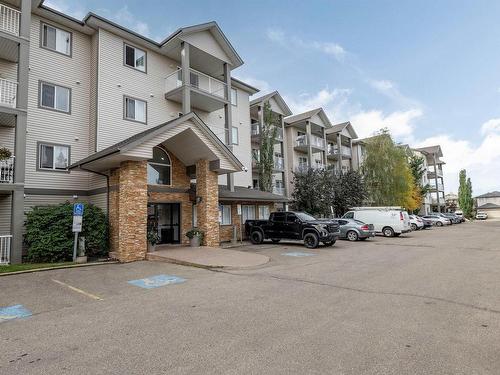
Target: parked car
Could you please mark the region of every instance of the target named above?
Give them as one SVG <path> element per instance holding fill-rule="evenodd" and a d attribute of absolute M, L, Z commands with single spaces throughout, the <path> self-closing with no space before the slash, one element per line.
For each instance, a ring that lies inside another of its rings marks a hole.
<path fill-rule="evenodd" d="M 465 222 L 465 218 L 463 214 L 463 211 L 459 210 L 457 210 L 453 213 L 460 218 L 461 218 L 461 221 L 464 222 Z"/>
<path fill-rule="evenodd" d="M 477 212 L 475 218 L 479 220 L 486 220 L 488 217 L 487 213 L 483 212 Z"/>
<path fill-rule="evenodd" d="M 337 222 L 340 226 L 340 239 L 346 239 L 350 241 L 365 240 L 368 238 L 375 236 L 375 232 L 373 224 L 366 224 L 360 220 L 340 218 L 338 219 L 332 219 L 332 221 Z"/>
<path fill-rule="evenodd" d="M 434 224 L 434 222 L 433 221 L 422 216 L 420 216 L 418 217 L 422 220 L 424 227 L 423 225 L 423 229 L 427 229 L 432 227 Z"/>
<path fill-rule="evenodd" d="M 266 239 L 271 239 L 273 243 L 277 243 L 282 239 L 304 240 L 304 245 L 308 248 L 316 248 L 321 242 L 328 246 L 332 246 L 336 241 L 340 235 L 340 227 L 338 223 L 327 219 L 319 220 L 308 214 L 303 212 L 274 212 L 270 214 L 269 220 L 247 220 L 245 223 L 245 231 L 253 244 L 260 244 Z"/>
<path fill-rule="evenodd" d="M 409 215 L 410 225 L 410 226 L 413 231 L 419 230 L 424 228 L 424 224 L 422 219 L 419 216 L 411 214 Z"/>
<path fill-rule="evenodd" d="M 365 208 L 355 208 L 351 211 L 349 211 L 341 218 L 350 219 L 355 219 L 367 223 L 372 223 L 374 226 L 375 233 L 380 233 L 387 237 L 399 236 L 400 235 L 411 231 L 408 213 L 400 208 L 394 207 L 369 207 Z"/>
<path fill-rule="evenodd" d="M 428 220 L 432 222 L 434 224 L 432 225 L 438 226 L 451 225 L 451 221 L 447 218 L 443 217 L 439 215 L 434 214 L 431 214 L 423 216 L 423 218 Z"/>
<path fill-rule="evenodd" d="M 462 217 L 460 217 L 456 215 L 453 213 L 442 213 L 441 215 L 451 220 L 452 224 L 458 224 L 462 223 Z"/>

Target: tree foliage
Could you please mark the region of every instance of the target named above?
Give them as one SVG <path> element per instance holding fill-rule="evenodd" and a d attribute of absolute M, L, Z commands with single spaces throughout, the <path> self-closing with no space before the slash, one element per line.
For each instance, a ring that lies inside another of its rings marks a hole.
<path fill-rule="evenodd" d="M 264 112 L 264 123 L 261 124 L 260 135 L 261 140 L 259 154 L 259 160 L 256 160 L 257 166 L 259 173 L 259 184 L 260 190 L 270 192 L 272 191 L 273 179 L 272 181 L 274 165 L 274 146 L 276 142 L 278 129 L 281 125 L 279 116 L 271 110 L 269 103 L 265 103 L 263 108 Z"/>
<path fill-rule="evenodd" d="M 45 206 L 36 206 L 32 211 L 27 214 L 26 231 L 25 241 L 28 247 L 28 260 L 34 262 L 57 262 L 71 260 L 72 258 L 74 235 L 72 231 L 72 225 L 73 205 L 68 202 L 59 205 Z M 106 217 L 103 211 L 98 207 L 91 204 L 85 204 L 85 208 L 83 218 L 83 230 L 80 235 L 85 237 L 85 252 L 87 256 L 99 256 L 107 254 L 107 238 L 108 238 Z"/>
<path fill-rule="evenodd" d="M 467 178 L 467 174 L 465 169 L 462 169 L 459 173 L 459 179 L 458 200 L 458 204 L 463 213 L 465 217 L 470 218 L 473 216 L 473 207 L 472 188 L 472 184 L 470 178 Z"/>
<path fill-rule="evenodd" d="M 408 161 L 409 167 L 413 177 L 414 185 L 412 192 L 413 200 L 415 204 L 413 209 L 408 207 L 408 209 L 414 212 L 419 210 L 425 198 L 430 191 L 430 187 L 428 184 L 424 185 L 422 183 L 422 179 L 425 172 L 426 174 L 425 161 L 424 157 L 418 155 L 410 150 L 408 157 Z"/>
<path fill-rule="evenodd" d="M 402 148 L 395 144 L 387 129 L 382 129 L 379 134 L 369 139 L 366 143 L 366 157 L 362 169 L 363 176 L 368 192 L 370 201 L 373 205 L 388 206 L 402 206 L 409 210 L 415 210 L 419 205 L 416 199 L 416 195 L 414 180 L 412 173 L 409 166 L 406 151 Z"/>
<path fill-rule="evenodd" d="M 361 174 L 355 171 L 350 171 L 343 173 L 336 173 L 333 168 L 329 168 L 316 170 L 309 168 L 307 171 L 294 173 L 293 179 L 294 189 L 292 195 L 294 209 L 307 212 L 313 215 L 324 217 L 328 217 L 332 215 L 332 211 L 335 216 L 341 216 L 351 207 L 360 206 L 366 197 L 366 189 Z"/>

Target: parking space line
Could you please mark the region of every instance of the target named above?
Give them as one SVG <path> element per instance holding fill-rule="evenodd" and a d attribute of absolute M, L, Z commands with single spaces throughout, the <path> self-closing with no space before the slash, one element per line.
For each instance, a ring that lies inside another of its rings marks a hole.
<path fill-rule="evenodd" d="M 58 284 L 66 287 L 76 292 L 84 295 L 92 299 L 97 300 L 102 300 L 104 299 L 96 295 L 92 294 L 80 289 L 70 285 L 58 280 L 52 279 L 52 281 Z"/>

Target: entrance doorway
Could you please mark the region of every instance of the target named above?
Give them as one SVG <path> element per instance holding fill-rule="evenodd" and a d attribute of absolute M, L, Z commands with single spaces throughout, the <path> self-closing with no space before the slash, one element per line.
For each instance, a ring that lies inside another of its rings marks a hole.
<path fill-rule="evenodd" d="M 180 203 L 148 203 L 148 230 L 156 230 L 159 237 L 159 244 L 176 244 L 180 243 Z"/>

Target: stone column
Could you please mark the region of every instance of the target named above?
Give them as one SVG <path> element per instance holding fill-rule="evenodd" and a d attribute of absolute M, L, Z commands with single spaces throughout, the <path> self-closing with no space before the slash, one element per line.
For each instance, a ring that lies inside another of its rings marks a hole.
<path fill-rule="evenodd" d="M 220 242 L 219 237 L 219 219 L 218 196 L 218 177 L 217 173 L 210 170 L 208 160 L 199 160 L 196 164 L 196 195 L 201 198 L 201 202 L 198 204 L 197 211 L 198 228 L 200 228 L 205 234 L 203 245 L 213 247 L 219 246 Z"/>
<path fill-rule="evenodd" d="M 147 161 L 127 161 L 122 163 L 120 167 L 112 172 L 110 179 L 110 239 L 111 251 L 110 255 L 122 262 L 127 262 L 145 259 L 147 248 L 147 204 L 148 200 L 147 191 Z"/>

